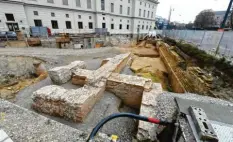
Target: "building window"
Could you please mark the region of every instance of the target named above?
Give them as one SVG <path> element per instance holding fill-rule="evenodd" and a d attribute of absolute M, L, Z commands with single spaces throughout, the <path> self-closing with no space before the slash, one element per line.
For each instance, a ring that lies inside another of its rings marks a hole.
<path fill-rule="evenodd" d="M 105 20 L 105 17 L 103 17 L 103 20 Z"/>
<path fill-rule="evenodd" d="M 72 29 L 71 22 L 72 21 L 66 21 L 66 28 L 68 29 Z"/>
<path fill-rule="evenodd" d="M 129 20 L 126 21 L 129 23 Z"/>
<path fill-rule="evenodd" d="M 42 21 L 40 20 L 34 20 L 34 23 L 36 27 L 42 27 L 43 25 L 42 26 Z"/>
<path fill-rule="evenodd" d="M 101 0 L 101 10 L 105 10 L 105 0 Z"/>
<path fill-rule="evenodd" d="M 90 9 L 92 8 L 92 5 L 91 0 L 87 0 L 87 8 Z"/>
<path fill-rule="evenodd" d="M 144 29 L 144 25 L 142 25 L 142 29 Z"/>
<path fill-rule="evenodd" d="M 151 14 L 151 18 L 153 18 L 153 11 Z"/>
<path fill-rule="evenodd" d="M 146 8 L 146 4 L 145 2 L 145 6 Z"/>
<path fill-rule="evenodd" d="M 139 16 L 141 16 L 141 9 L 139 9 Z"/>
<path fill-rule="evenodd" d="M 140 25 L 138 25 L 138 29 L 140 29 Z"/>
<path fill-rule="evenodd" d="M 114 19 L 111 20 L 114 21 Z"/>
<path fill-rule="evenodd" d="M 89 25 L 89 29 L 93 29 L 93 24 L 94 23 L 90 22 L 87 24 Z"/>
<path fill-rule="evenodd" d="M 146 27 L 146 30 L 148 30 L 148 24 Z"/>
<path fill-rule="evenodd" d="M 123 7 L 124 6 L 120 5 L 120 14 L 124 13 L 123 12 Z"/>
<path fill-rule="evenodd" d="M 113 14 L 114 10 L 114 3 L 111 3 L 111 11 Z"/>
<path fill-rule="evenodd" d="M 140 5 L 142 5 L 142 2 L 140 2 Z"/>
<path fill-rule="evenodd" d="M 149 16 L 150 12 L 148 11 L 147 19 L 148 17 L 149 19 Z"/>
<path fill-rule="evenodd" d="M 76 0 L 76 5 L 77 7 L 81 7 L 81 3 L 80 0 Z"/>
<path fill-rule="evenodd" d="M 53 30 L 54 29 L 58 29 L 58 22 L 56 20 L 52 20 L 51 22 Z"/>
<path fill-rule="evenodd" d="M 81 19 L 81 15 L 78 15 L 78 18 Z"/>
<path fill-rule="evenodd" d="M 89 19 L 92 19 L 92 16 L 89 16 Z"/>
<path fill-rule="evenodd" d="M 66 17 L 69 18 L 69 14 L 66 14 Z"/>
<path fill-rule="evenodd" d="M 106 28 L 106 23 L 102 23 L 102 28 Z"/>
<path fill-rule="evenodd" d="M 128 7 L 127 14 L 130 15 L 130 7 Z"/>
<path fill-rule="evenodd" d="M 119 29 L 122 29 L 122 24 L 119 24 Z"/>
<path fill-rule="evenodd" d="M 38 15 L 37 16 L 39 15 L 38 12 L 38 11 L 33 11 L 34 15 Z"/>
<path fill-rule="evenodd" d="M 150 9 L 150 5 L 149 3 L 149 7 Z"/>
<path fill-rule="evenodd" d="M 130 0 L 128 0 L 128 3 L 130 3 Z"/>
<path fill-rule="evenodd" d="M 5 14 L 5 16 L 8 22 L 9 21 L 15 21 L 14 16 L 13 14 Z"/>
<path fill-rule="evenodd" d="M 127 25 L 127 29 L 129 30 L 129 25 Z"/>
<path fill-rule="evenodd" d="M 54 0 L 47 0 L 48 3 L 54 3 Z"/>
<path fill-rule="evenodd" d="M 51 12 L 51 16 L 54 17 L 55 17 L 55 13 Z"/>
<path fill-rule="evenodd" d="M 114 24 L 111 24 L 111 29 L 114 29 Z"/>
<path fill-rule="evenodd" d="M 144 10 L 143 16 L 144 18 L 146 14 L 146 10 Z"/>
<path fill-rule="evenodd" d="M 122 19 L 120 19 L 120 22 L 122 22 Z"/>
<path fill-rule="evenodd" d="M 79 29 L 83 29 L 83 23 L 82 22 L 78 22 L 78 27 Z"/>
<path fill-rule="evenodd" d="M 68 0 L 61 0 L 63 1 L 63 5 L 68 5 Z"/>

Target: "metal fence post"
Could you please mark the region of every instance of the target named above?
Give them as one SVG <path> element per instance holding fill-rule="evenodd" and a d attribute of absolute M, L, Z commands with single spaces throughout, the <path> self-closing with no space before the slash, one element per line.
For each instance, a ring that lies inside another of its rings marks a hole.
<path fill-rule="evenodd" d="M 219 50 L 220 47 L 219 47 L 222 40 L 225 32 L 223 31 L 222 35 L 219 42 L 215 52 L 215 56 L 218 54 Z"/>
<path fill-rule="evenodd" d="M 200 43 L 200 48 L 201 50 L 201 46 L 203 42 L 206 32 L 205 30 L 203 35 L 202 38 L 202 39 Z"/>

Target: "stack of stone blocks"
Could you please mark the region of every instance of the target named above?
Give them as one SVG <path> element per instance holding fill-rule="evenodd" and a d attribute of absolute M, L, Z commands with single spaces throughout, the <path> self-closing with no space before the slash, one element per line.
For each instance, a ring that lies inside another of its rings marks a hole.
<path fill-rule="evenodd" d="M 33 93 L 33 103 L 32 107 L 38 111 L 48 114 L 67 118 L 72 120 L 76 122 L 82 122 L 91 110 L 97 101 L 102 97 L 105 90 L 112 92 L 121 99 L 127 105 L 135 108 L 140 109 L 140 115 L 154 117 L 155 116 L 154 111 L 156 104 L 156 97 L 162 93 L 162 88 L 161 84 L 157 84 L 153 83 L 151 79 L 146 79 L 141 77 L 119 74 L 119 73 L 125 66 L 129 62 L 131 54 L 122 54 L 112 58 L 105 59 L 102 63 L 100 68 L 94 71 L 87 70 L 84 62 L 80 61 L 76 61 L 67 66 L 59 67 L 49 70 L 49 75 L 53 82 L 57 84 L 61 84 L 71 80 L 74 85 L 80 85 L 84 87 L 77 89 L 68 90 L 56 85 L 47 86 L 40 89 Z M 144 136 L 150 135 L 148 134 L 151 133 L 151 128 L 150 123 L 140 121 L 139 123 L 137 136 L 140 140 Z"/>

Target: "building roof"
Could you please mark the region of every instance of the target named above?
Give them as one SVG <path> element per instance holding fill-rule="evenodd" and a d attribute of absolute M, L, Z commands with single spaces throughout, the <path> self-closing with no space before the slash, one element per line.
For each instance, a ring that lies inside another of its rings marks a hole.
<path fill-rule="evenodd" d="M 227 12 L 225 11 L 215 11 L 213 12 L 217 15 L 223 15 Z"/>

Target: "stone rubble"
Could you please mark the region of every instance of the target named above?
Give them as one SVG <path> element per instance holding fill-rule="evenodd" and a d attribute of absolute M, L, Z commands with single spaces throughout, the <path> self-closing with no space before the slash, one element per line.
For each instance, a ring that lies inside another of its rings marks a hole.
<path fill-rule="evenodd" d="M 52 69 L 51 68 L 48 72 L 51 79 L 55 84 L 63 84 L 67 82 L 71 79 L 72 72 L 79 68 L 83 69 L 86 68 L 85 62 L 83 61 L 75 61 L 69 64 L 70 65 L 60 67 L 56 67 Z"/>
<path fill-rule="evenodd" d="M 122 99 L 125 104 L 134 108 L 140 108 L 143 92 L 144 91 L 150 91 L 152 87 L 152 80 L 150 79 L 146 79 L 141 77 L 125 75 L 123 74 L 112 73 L 112 75 L 108 78 L 107 82 L 106 87 L 107 90 L 114 93 L 117 96 Z"/>

